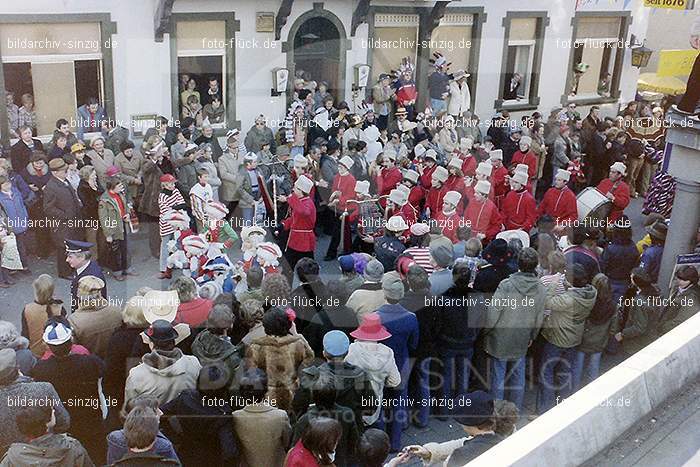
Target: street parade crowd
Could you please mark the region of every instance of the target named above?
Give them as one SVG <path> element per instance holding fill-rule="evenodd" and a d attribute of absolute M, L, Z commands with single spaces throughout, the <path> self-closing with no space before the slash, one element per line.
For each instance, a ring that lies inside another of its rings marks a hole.
<path fill-rule="evenodd" d="M 503 109 L 484 126 L 472 111 L 467 72 L 450 70 L 446 56 L 434 54 L 426 109 L 419 109 L 413 64 L 405 58 L 396 72 L 381 74 L 361 107 L 337 101 L 325 84 L 299 72 L 284 125 L 273 129 L 263 114 L 245 134 L 232 128 L 220 140 L 213 126 L 223 114 L 216 79 L 210 79 L 208 92 L 195 91 L 194 78 L 180 79 L 183 119 L 175 124 L 162 116 L 136 145 L 93 98 L 78 109 L 78 134 L 61 118 L 48 145 L 33 137 L 32 118 L 10 125 L 18 139 L 0 160 L 1 254 L 0 287 L 11 288 L 17 280 L 33 280 L 34 300 L 19 308 L 21 327 L 0 321 L 0 466 L 71 466 L 110 465 L 393 466 L 419 459 L 426 465 L 463 465 L 510 435 L 520 421 L 543 413 L 600 375 L 601 360 L 616 354 L 630 355 L 699 312 L 698 269 L 687 265 L 676 269 L 668 299 L 662 299 L 659 271 L 673 200 L 674 179 L 663 171 L 664 115 L 673 102 L 630 101 L 618 115 L 603 117 L 595 105 L 582 117 L 574 104 L 515 120 Z M 146 229 L 149 253 L 158 260 L 160 289 L 142 288 L 122 303 L 107 291 L 107 276 L 120 282 L 145 273 L 130 261 L 133 235 Z M 401 435 L 408 426 L 426 427 L 431 417 L 460 423 L 464 436 L 447 442 L 404 446 Z M 626 210 L 632 198 L 644 198 L 645 233 L 634 232 Z M 33 277 L 28 265 L 55 254 L 57 274 Z M 61 279 L 71 281 L 71 303 L 55 298 Z M 523 403 L 528 391 L 537 396 L 532 415 Z M 507 90 L 517 96 L 516 77 Z"/>

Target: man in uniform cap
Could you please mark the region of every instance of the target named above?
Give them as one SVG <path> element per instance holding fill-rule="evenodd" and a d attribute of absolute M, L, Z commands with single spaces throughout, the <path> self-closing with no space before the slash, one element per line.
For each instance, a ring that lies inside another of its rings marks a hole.
<path fill-rule="evenodd" d="M 526 189 L 528 180 L 527 173 L 517 172 L 510 178 L 510 190 L 503 200 L 502 212 L 506 230 L 511 230 L 520 229 L 527 233 L 534 227 L 537 219 L 537 208 L 535 199 L 530 192 Z"/>
<path fill-rule="evenodd" d="M 420 175 L 414 170 L 409 169 L 409 170 L 404 171 L 401 184 L 409 189 L 408 202 L 418 214 L 422 211 L 422 207 L 426 194 L 426 189 L 419 184 Z"/>
<path fill-rule="evenodd" d="M 467 206 L 464 215 L 465 224 L 471 227 L 472 231 L 476 236 L 485 245 L 495 238 L 502 228 L 502 217 L 497 207 L 488 197 L 491 190 L 491 184 L 487 181 L 483 180 L 477 182 L 474 192 L 474 196 Z"/>
<path fill-rule="evenodd" d="M 531 149 L 532 138 L 528 136 L 522 136 L 519 141 L 519 149 L 515 153 L 511 161 L 511 167 L 512 167 L 518 164 L 526 164 L 528 169 L 527 172 L 528 180 L 534 183 L 537 177 L 537 169 L 538 161 L 537 157 Z M 526 185 L 530 186 L 530 182 Z"/>
<path fill-rule="evenodd" d="M 624 210 L 630 203 L 630 186 L 623 180 L 626 173 L 626 166 L 621 162 L 616 162 L 611 165 L 608 178 L 604 179 L 598 184 L 597 189 L 607 197 L 612 203 L 612 207 L 608 218 L 608 222 L 613 223 L 623 214 Z"/>
<path fill-rule="evenodd" d="M 554 233 L 562 232 L 565 227 L 573 225 L 578 219 L 577 203 L 576 196 L 573 192 L 567 185 L 570 178 L 570 172 L 564 169 L 558 169 L 555 175 L 554 185 L 547 190 L 538 208 L 538 214 L 540 217 L 546 215 L 551 216 L 555 222 Z"/>
<path fill-rule="evenodd" d="M 44 216 L 52 221 L 50 234 L 56 253 L 58 276 L 69 280 L 71 272 L 66 263 L 66 255 L 64 243 L 67 239 L 78 240 L 84 240 L 84 230 L 81 226 L 82 212 L 82 205 L 75 190 L 67 179 L 67 165 L 61 157 L 50 161 L 49 166 L 52 176 L 44 187 L 43 198 Z"/>
<path fill-rule="evenodd" d="M 418 170 L 420 174 L 420 184 L 423 188 L 428 189 L 431 185 L 431 180 L 433 172 L 437 169 L 437 164 L 438 156 L 435 150 L 429 149 L 423 153 L 423 164 L 418 164 Z M 414 153 L 416 150 L 414 148 Z"/>
<path fill-rule="evenodd" d="M 102 280 L 105 284 L 101 291 L 101 295 L 105 298 L 107 298 L 106 280 L 102 269 L 96 261 L 91 259 L 91 255 L 90 248 L 94 246 L 92 243 L 82 241 L 66 239 L 62 249 L 66 257 L 65 263 L 75 271 L 71 278 L 71 310 L 77 309 L 78 286 L 80 278 L 88 276 L 93 276 Z"/>
<path fill-rule="evenodd" d="M 493 165 L 489 161 L 479 162 L 475 171 L 475 176 L 470 185 L 467 186 L 465 193 L 466 197 L 465 204 L 469 202 L 474 197 L 475 189 L 476 184 L 480 181 L 490 181 L 491 176 L 493 172 Z M 489 195 L 489 199 L 494 200 L 494 190 L 492 185 Z"/>

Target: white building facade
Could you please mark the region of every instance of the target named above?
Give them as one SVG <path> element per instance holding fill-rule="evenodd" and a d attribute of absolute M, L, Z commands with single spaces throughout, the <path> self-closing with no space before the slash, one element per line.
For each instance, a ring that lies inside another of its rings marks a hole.
<path fill-rule="evenodd" d="M 17 105 L 22 94 L 29 93 L 35 97 L 39 137 L 52 134 L 56 119 L 75 117 L 75 108 L 94 96 L 104 103 L 108 116 L 122 125 L 136 127 L 159 114 L 175 120 L 181 119 L 181 80 L 183 73 L 195 78 L 198 91 L 204 94 L 210 76 L 217 79 L 222 93 L 226 119 L 218 133 L 226 133 L 223 127 L 248 129 L 261 112 L 273 121 L 283 121 L 290 93 L 272 93 L 274 69 L 288 69 L 290 89 L 295 72 L 302 69 L 310 79 L 327 82 L 336 100 L 361 101 L 379 74 L 396 68 L 404 56 L 415 62 L 420 110 L 427 104 L 427 77 L 433 52 L 442 52 L 452 64 L 450 70 L 465 69 L 469 74 L 473 110 L 485 121 L 499 109 L 508 109 L 516 116 L 537 110 L 546 115 L 552 108 L 574 102 L 581 106 L 600 105 L 604 114 L 614 114 L 621 104 L 634 98 L 639 70 L 631 66 L 630 34 L 644 38 L 650 13 L 641 0 L 461 0 L 452 2 L 355 0 L 257 0 L 27 0 L 23 2 L 4 2 L 0 9 L 0 86 L 14 93 Z M 517 100 L 503 100 L 508 77 L 516 72 L 524 76 Z M 368 88 L 357 88 L 356 65 L 370 65 Z M 578 82 L 575 96 L 570 93 L 575 81 L 574 66 L 581 61 L 589 66 Z M 6 144 L 6 102 L 0 102 L 3 140 Z M 609 73 L 607 88 L 600 81 Z"/>

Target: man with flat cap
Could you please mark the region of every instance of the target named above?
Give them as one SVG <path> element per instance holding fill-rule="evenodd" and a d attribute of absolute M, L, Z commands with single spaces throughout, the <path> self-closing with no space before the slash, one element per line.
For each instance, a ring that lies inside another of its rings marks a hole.
<path fill-rule="evenodd" d="M 77 310 L 78 283 L 81 278 L 87 276 L 95 276 L 102 280 L 105 285 L 101 290 L 102 297 L 107 298 L 106 280 L 102 269 L 96 261 L 91 258 L 90 248 L 94 246 L 92 243 L 82 241 L 66 239 L 64 251 L 66 256 L 65 263 L 75 271 L 71 279 L 71 311 Z"/>
<path fill-rule="evenodd" d="M 66 251 L 64 243 L 67 239 L 83 241 L 84 235 L 83 220 L 81 214 L 81 203 L 75 190 L 67 180 L 67 172 L 68 166 L 62 158 L 50 160 L 49 165 L 52 176 L 45 186 L 43 199 L 44 213 L 47 223 L 50 228 L 51 238 L 56 251 L 56 255 L 58 276 L 65 279 L 71 279 L 71 271 L 66 262 Z"/>

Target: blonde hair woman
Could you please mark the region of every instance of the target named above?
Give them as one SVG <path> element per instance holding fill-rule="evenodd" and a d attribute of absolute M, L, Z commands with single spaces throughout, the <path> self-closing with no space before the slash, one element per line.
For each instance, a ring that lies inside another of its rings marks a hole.
<path fill-rule="evenodd" d="M 109 340 L 105 356 L 105 371 L 103 381 L 103 389 L 105 396 L 110 396 L 116 400 L 115 410 L 110 410 L 109 421 L 118 424 L 118 408 L 123 406 L 124 399 L 125 383 L 129 370 L 140 363 L 140 359 L 131 357 L 135 347 L 140 349 L 141 332 L 150 326 L 144 315 L 146 300 L 142 295 L 138 294 L 127 301 L 121 313 L 122 325 L 114 331 Z"/>
<path fill-rule="evenodd" d="M 54 317 L 59 316 L 65 317 L 66 311 L 62 304 L 62 301 L 54 298 L 55 285 L 54 280 L 49 274 L 42 274 L 33 281 L 34 297 L 34 301 L 30 303 L 26 304 L 22 312 L 22 335 L 29 340 L 29 348 L 36 357 L 40 358 L 46 352 L 47 347 L 42 338 L 46 321 Z"/>

